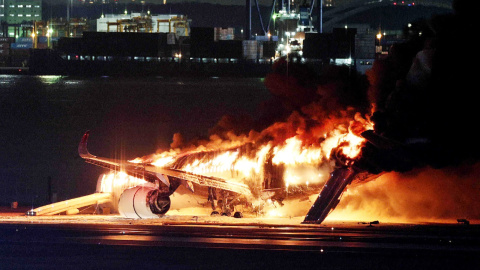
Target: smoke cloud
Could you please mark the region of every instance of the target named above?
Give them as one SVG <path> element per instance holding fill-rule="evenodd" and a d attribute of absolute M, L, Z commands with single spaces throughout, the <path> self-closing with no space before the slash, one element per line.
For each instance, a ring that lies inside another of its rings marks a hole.
<path fill-rule="evenodd" d="M 424 160 L 427 165 L 441 167 L 479 159 L 480 145 L 477 140 L 472 139 L 475 135 L 474 127 L 477 115 L 475 93 L 471 88 L 477 84 L 475 70 L 470 63 L 469 57 L 463 54 L 465 46 L 460 37 L 467 35 L 469 30 L 474 24 L 474 18 L 469 10 L 473 10 L 472 3 L 464 0 L 458 0 L 453 3 L 454 14 L 434 16 L 428 20 L 416 22 L 406 29 L 407 42 L 393 45 L 387 58 L 375 61 L 372 69 L 367 73 L 370 83 L 368 96 L 374 107 L 375 112 L 371 118 L 375 125 L 375 132 L 401 142 L 421 138 L 429 142 L 430 146 Z"/>
<path fill-rule="evenodd" d="M 456 223 L 460 218 L 478 222 L 480 218 L 480 202 L 478 198 L 480 191 L 480 182 L 477 177 L 480 173 L 480 163 L 473 165 L 466 165 L 439 169 L 427 168 L 416 169 L 407 173 L 399 173 L 395 172 L 384 174 L 374 181 L 348 188 L 339 204 L 329 217 L 330 220 L 357 220 L 368 221 L 379 220 L 383 222 L 443 222 Z"/>

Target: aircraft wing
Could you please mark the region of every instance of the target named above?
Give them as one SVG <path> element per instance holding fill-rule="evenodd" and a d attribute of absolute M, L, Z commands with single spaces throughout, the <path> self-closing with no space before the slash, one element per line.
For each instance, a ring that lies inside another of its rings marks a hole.
<path fill-rule="evenodd" d="M 90 132 L 88 130 L 83 136 L 78 148 L 79 155 L 88 163 L 104 168 L 115 171 L 122 171 L 132 176 L 144 179 L 149 182 L 156 183 L 154 182 L 160 181 L 164 183 L 165 185 L 170 186 L 170 184 L 167 179 L 163 176 L 152 172 L 146 171 L 144 167 L 140 164 L 136 164 L 125 161 L 120 161 L 106 158 L 98 157 L 88 152 L 87 143 Z"/>
<path fill-rule="evenodd" d="M 87 148 L 87 143 L 89 135 L 89 130 L 83 136 L 78 148 L 79 155 L 88 163 L 108 169 L 116 171 L 122 171 L 132 176 L 143 179 L 150 182 L 155 183 L 159 181 L 170 187 L 170 184 L 167 176 L 178 178 L 196 184 L 216 188 L 241 194 L 248 196 L 251 196 L 251 192 L 248 186 L 243 184 L 225 180 L 220 178 L 206 176 L 195 174 L 181 170 L 162 167 L 158 167 L 148 164 L 143 164 L 133 163 L 126 161 L 121 161 L 100 157 L 90 154 Z"/>

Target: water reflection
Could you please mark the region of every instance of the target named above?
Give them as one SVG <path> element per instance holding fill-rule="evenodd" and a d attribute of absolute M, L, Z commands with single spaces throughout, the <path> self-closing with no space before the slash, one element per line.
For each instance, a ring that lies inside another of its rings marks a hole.
<path fill-rule="evenodd" d="M 13 75 L 0 75 L 0 85 L 10 85 L 10 84 L 15 82 L 15 78 L 19 76 Z"/>
<path fill-rule="evenodd" d="M 53 75 L 40 75 L 35 77 L 39 78 L 42 83 L 47 84 L 49 85 L 58 83 L 61 80 L 63 76 Z"/>
<path fill-rule="evenodd" d="M 58 86 L 60 85 L 73 86 L 77 85 L 82 84 L 82 80 L 74 79 L 72 79 L 67 76 L 47 75 L 42 75 L 38 76 L 34 76 L 44 85 L 49 85 Z"/>

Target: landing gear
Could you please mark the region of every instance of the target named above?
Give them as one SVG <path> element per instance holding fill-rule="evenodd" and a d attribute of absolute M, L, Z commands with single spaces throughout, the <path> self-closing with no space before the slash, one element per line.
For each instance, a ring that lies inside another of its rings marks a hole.
<path fill-rule="evenodd" d="M 210 187 L 208 187 L 208 200 L 211 204 L 212 210 L 215 210 L 217 206 L 216 200 L 217 202 L 216 188 Z"/>
<path fill-rule="evenodd" d="M 223 190 L 219 190 L 220 199 L 217 200 L 217 192 L 216 188 L 209 187 L 208 190 L 208 201 L 211 202 L 212 210 L 211 216 L 228 216 L 226 217 L 232 216 L 232 212 L 234 211 L 232 204 L 238 197 L 233 197 L 235 198 L 231 199 L 230 192 Z M 234 213 L 234 217 L 239 218 L 243 217 L 242 213 L 238 211 Z M 220 208 L 220 212 L 215 209 Z"/>

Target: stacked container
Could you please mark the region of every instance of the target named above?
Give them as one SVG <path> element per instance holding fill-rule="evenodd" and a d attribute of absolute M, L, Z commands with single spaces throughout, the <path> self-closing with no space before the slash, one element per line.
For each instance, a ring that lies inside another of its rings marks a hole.
<path fill-rule="evenodd" d="M 244 40 L 243 43 L 243 55 L 244 59 L 254 61 L 258 60 L 263 54 L 263 45 L 257 41 L 255 40 Z"/>
<path fill-rule="evenodd" d="M 6 58 L 10 55 L 10 51 L 11 43 L 13 42 L 13 38 L 5 37 L 0 37 L 0 58 Z"/>

